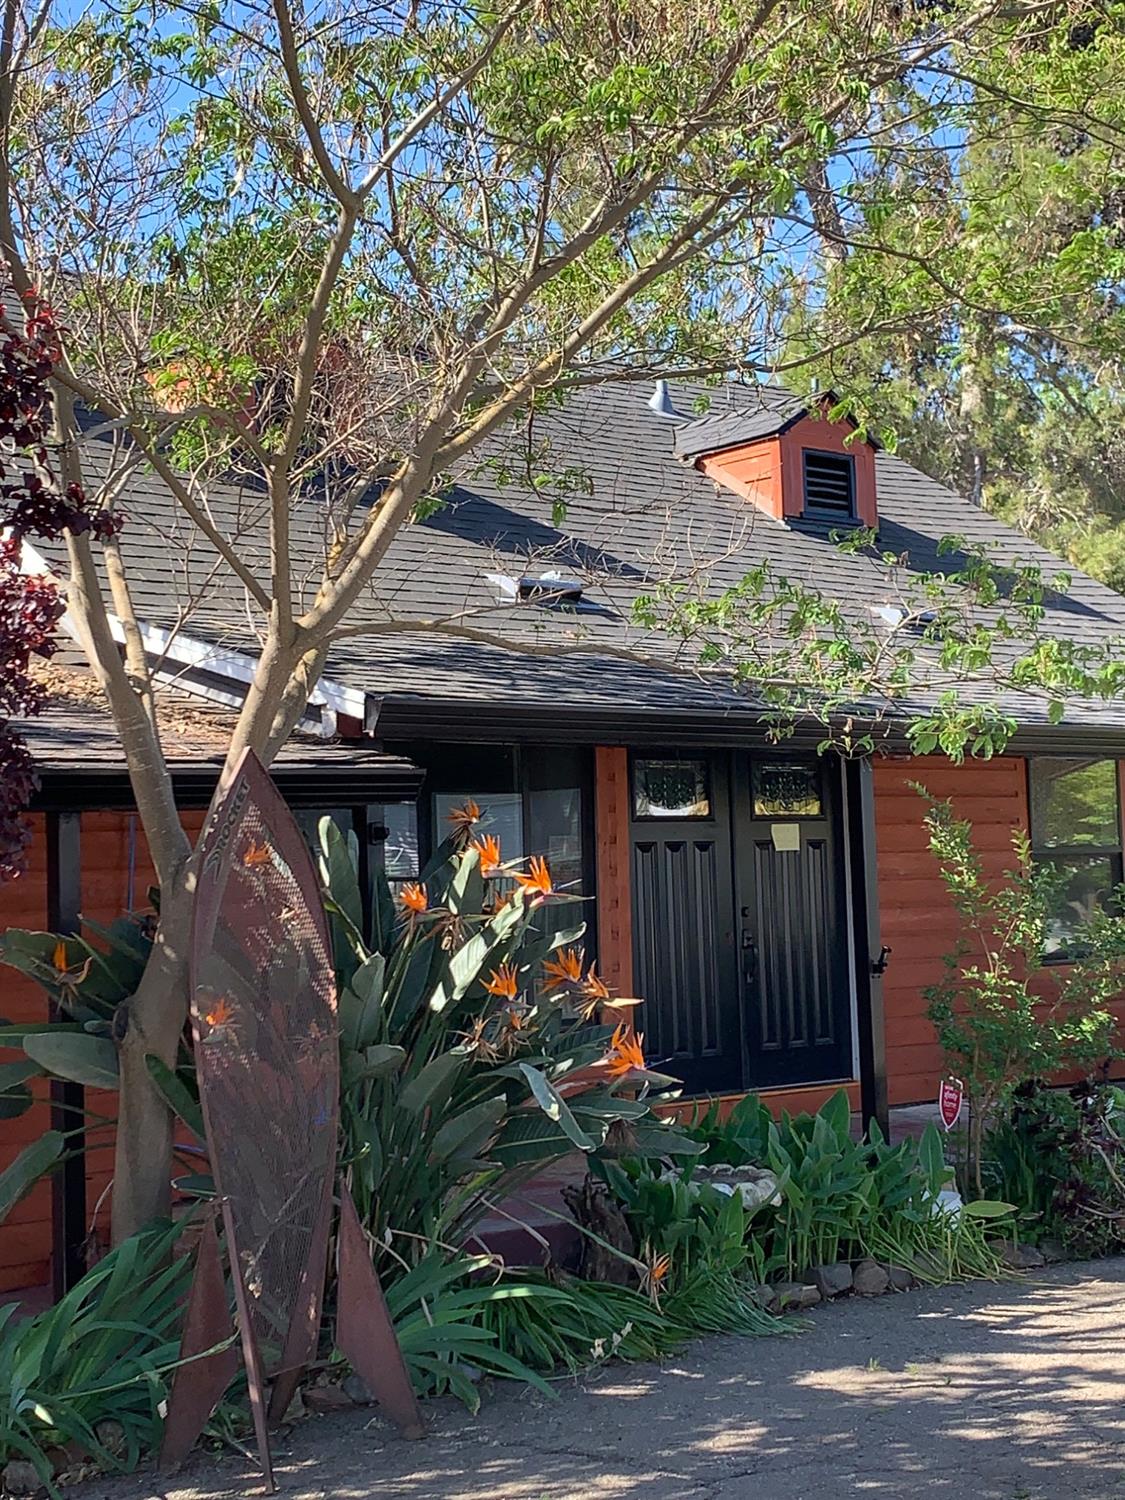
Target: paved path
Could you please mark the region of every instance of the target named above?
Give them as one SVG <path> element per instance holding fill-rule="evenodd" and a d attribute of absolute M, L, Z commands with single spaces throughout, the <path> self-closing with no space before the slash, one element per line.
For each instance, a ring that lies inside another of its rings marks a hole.
<path fill-rule="evenodd" d="M 289 1500 L 738 1500 L 837 1500 L 843 1496 L 900 1500 L 922 1494 L 944 1500 L 1125 1500 L 1125 1262 L 1121 1259 L 1041 1271 L 1034 1282 L 931 1290 L 819 1308 L 811 1331 L 797 1338 L 703 1340 L 667 1366 L 613 1366 L 580 1382 L 564 1382 L 553 1403 L 508 1386 L 488 1398 L 477 1420 L 445 1401 L 431 1406 L 433 1432 L 425 1444 L 405 1445 L 364 1412 L 311 1419 L 295 1427 L 278 1452 L 279 1481 Z M 166 1486 L 148 1477 L 82 1486 L 73 1500 L 221 1500 L 254 1492 L 253 1470 L 239 1459 L 206 1458 Z"/>

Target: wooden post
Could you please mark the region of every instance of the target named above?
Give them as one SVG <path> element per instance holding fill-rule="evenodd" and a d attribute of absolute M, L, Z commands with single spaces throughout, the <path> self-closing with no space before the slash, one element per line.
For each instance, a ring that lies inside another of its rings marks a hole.
<path fill-rule="evenodd" d="M 634 994 L 628 752 L 625 748 L 598 746 L 595 753 L 596 892 L 598 915 L 598 962 L 600 975 L 618 993 L 627 996 Z"/>
<path fill-rule="evenodd" d="M 857 995 L 861 1119 L 865 1133 L 874 1121 L 886 1136 L 889 1132 L 889 1118 L 883 989 L 883 957 L 877 884 L 873 773 L 869 759 L 845 761 L 845 787 L 848 800 L 848 827 Z"/>

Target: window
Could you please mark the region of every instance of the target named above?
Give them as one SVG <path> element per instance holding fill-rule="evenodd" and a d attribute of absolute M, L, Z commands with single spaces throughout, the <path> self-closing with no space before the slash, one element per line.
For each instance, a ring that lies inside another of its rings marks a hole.
<path fill-rule="evenodd" d="M 434 842 L 435 848 L 452 832 L 451 814 L 471 800 L 481 809 L 481 821 L 475 832 L 493 836 L 498 840 L 503 861 L 522 858 L 524 854 L 523 798 L 519 792 L 482 792 L 469 787 L 464 792 L 435 794 L 434 799 Z"/>
<path fill-rule="evenodd" d="M 1088 916 L 1107 903 L 1123 877 L 1121 820 L 1117 761 L 1110 759 L 1041 757 L 1029 762 L 1031 836 L 1034 858 L 1057 869 L 1063 879 L 1051 913 L 1045 955 L 1064 960 Z"/>
<path fill-rule="evenodd" d="M 806 513 L 816 517 L 839 519 L 851 519 L 854 514 L 854 461 L 851 456 L 822 453 L 806 450 L 803 454 L 804 506 Z"/>
<path fill-rule="evenodd" d="M 420 872 L 417 806 L 413 803 L 384 804 L 381 809 L 381 825 L 386 831 L 382 844 L 384 871 L 389 880 L 416 879 Z"/>
<path fill-rule="evenodd" d="M 707 819 L 712 816 L 707 762 L 699 759 L 640 759 L 633 766 L 633 792 L 634 816 L 639 819 Z"/>
<path fill-rule="evenodd" d="M 783 820 L 804 817 L 822 817 L 819 767 L 808 764 L 755 762 L 752 767 L 753 811 L 755 817 Z"/>

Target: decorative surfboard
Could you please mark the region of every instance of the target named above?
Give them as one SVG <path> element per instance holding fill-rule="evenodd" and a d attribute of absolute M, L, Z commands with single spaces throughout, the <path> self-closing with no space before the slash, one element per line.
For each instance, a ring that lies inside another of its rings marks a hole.
<path fill-rule="evenodd" d="M 199 852 L 190 955 L 191 1017 L 197 1073 L 210 1162 L 222 1215 L 256 1432 L 267 1482 L 273 1485 L 266 1427 L 283 1417 L 304 1368 L 317 1354 L 332 1211 L 338 1125 L 339 1073 L 337 1001 L 330 943 L 317 874 L 299 828 L 261 762 L 247 750 L 224 797 L 212 810 Z M 379 1348 L 346 1351 L 376 1397 L 413 1437 L 421 1434 L 421 1420 L 370 1257 L 351 1254 L 338 1289 L 341 1328 L 347 1327 L 346 1304 L 359 1300 L 368 1321 L 374 1316 L 382 1332 Z M 169 1464 L 184 1457 L 185 1424 L 176 1409 L 177 1381 L 162 1455 Z M 205 1404 L 197 1388 L 220 1373 L 184 1365 L 185 1385 L 197 1384 L 190 1404 L 193 1412 Z M 349 1200 L 340 1223 L 350 1245 L 359 1226 Z"/>

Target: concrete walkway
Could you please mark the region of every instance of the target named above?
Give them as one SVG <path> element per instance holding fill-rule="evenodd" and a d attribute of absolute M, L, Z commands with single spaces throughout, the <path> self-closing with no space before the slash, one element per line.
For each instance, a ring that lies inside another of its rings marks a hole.
<path fill-rule="evenodd" d="M 1125 1500 L 1125 1263 L 1124 1259 L 1049 1269 L 1017 1284 L 973 1284 L 815 1309 L 812 1330 L 796 1338 L 703 1340 L 664 1368 L 614 1365 L 578 1382 L 564 1381 L 553 1403 L 506 1385 L 490 1396 L 477 1420 L 445 1401 L 431 1406 L 432 1434 L 424 1444 L 404 1445 L 367 1412 L 309 1419 L 277 1445 L 281 1492 L 295 1500 L 741 1500 L 835 1500 L 844 1495 L 899 1500 L 923 1494 L 945 1500 Z M 74 1500 L 221 1500 L 255 1491 L 254 1470 L 239 1458 L 203 1458 L 168 1485 L 147 1477 L 81 1486 Z"/>

